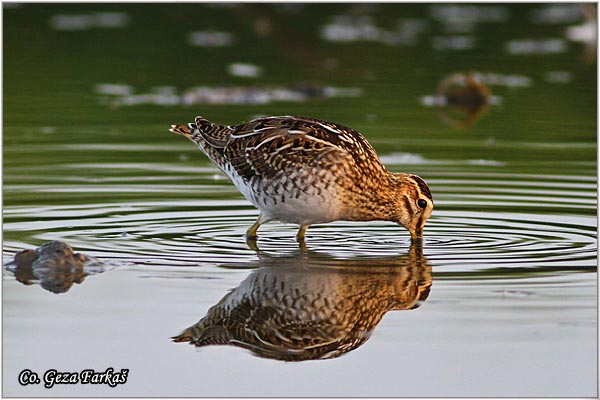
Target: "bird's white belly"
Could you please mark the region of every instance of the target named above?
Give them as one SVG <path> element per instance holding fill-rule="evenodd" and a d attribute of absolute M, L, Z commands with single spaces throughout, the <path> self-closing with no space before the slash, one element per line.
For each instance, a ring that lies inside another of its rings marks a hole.
<path fill-rule="evenodd" d="M 337 215 L 335 199 L 331 198 L 325 198 L 315 195 L 297 199 L 289 198 L 282 202 L 280 201 L 274 202 L 273 199 L 262 199 L 262 203 L 258 207 L 265 215 L 275 220 L 303 225 L 308 225 L 318 223 L 323 223 L 333 221 L 337 219 Z"/>
<path fill-rule="evenodd" d="M 331 187 L 326 190 L 315 187 L 304 187 L 300 189 L 284 181 L 274 185 L 263 185 L 259 188 L 253 187 L 237 177 L 232 177 L 232 181 L 240 191 L 253 205 L 259 209 L 266 219 L 303 225 L 329 222 L 338 220 L 339 206 L 335 187 Z"/>

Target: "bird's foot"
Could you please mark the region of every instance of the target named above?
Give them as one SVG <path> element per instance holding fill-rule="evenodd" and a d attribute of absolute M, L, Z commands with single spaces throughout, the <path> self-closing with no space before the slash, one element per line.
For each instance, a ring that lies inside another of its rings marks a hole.
<path fill-rule="evenodd" d="M 249 237 L 247 234 L 246 236 L 246 243 L 249 249 L 254 250 L 252 251 L 259 252 L 260 250 L 258 246 L 257 239 L 257 237 L 256 236 L 252 237 Z"/>

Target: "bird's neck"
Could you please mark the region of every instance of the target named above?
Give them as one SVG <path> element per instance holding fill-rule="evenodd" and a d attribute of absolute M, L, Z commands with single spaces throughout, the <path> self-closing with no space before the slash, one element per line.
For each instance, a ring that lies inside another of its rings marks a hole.
<path fill-rule="evenodd" d="M 349 220 L 358 221 L 366 221 L 381 220 L 397 222 L 396 203 L 397 194 L 403 179 L 406 174 L 391 173 L 385 170 L 385 174 L 380 175 L 376 182 L 367 182 L 363 188 L 357 194 L 357 199 L 353 202 L 357 205 L 348 211 Z"/>

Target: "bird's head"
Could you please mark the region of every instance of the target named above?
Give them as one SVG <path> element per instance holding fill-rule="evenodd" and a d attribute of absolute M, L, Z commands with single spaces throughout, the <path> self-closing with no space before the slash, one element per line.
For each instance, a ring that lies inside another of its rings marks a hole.
<path fill-rule="evenodd" d="M 395 201 L 395 217 L 396 221 L 410 232 L 412 240 L 418 240 L 422 239 L 424 226 L 427 220 L 431 215 L 434 205 L 431 193 L 429 188 L 423 179 L 416 175 L 408 174 L 393 174 L 395 183 L 396 192 Z"/>

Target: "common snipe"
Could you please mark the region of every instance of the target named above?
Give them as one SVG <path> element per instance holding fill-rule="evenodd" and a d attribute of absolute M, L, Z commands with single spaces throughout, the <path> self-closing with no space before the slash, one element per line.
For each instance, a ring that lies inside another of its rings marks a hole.
<path fill-rule="evenodd" d="M 339 220 L 356 221 L 386 220 L 398 223 L 410 231 L 411 239 L 420 239 L 423 234 L 423 228 L 433 209 L 432 195 L 425 181 L 416 175 L 389 172 L 381 162 L 373 148 L 359 132 L 337 124 L 312 118 L 291 116 L 275 116 L 255 119 L 239 125 L 229 126 L 215 124 L 201 117 L 196 117 L 195 122 L 187 125 L 172 125 L 170 131 L 184 136 L 191 140 L 229 177 L 244 196 L 260 210 L 258 219 L 247 231 L 247 238 L 255 238 L 260 225 L 273 220 L 301 225 L 296 238 L 301 242 L 308 227 L 313 224 Z"/>

